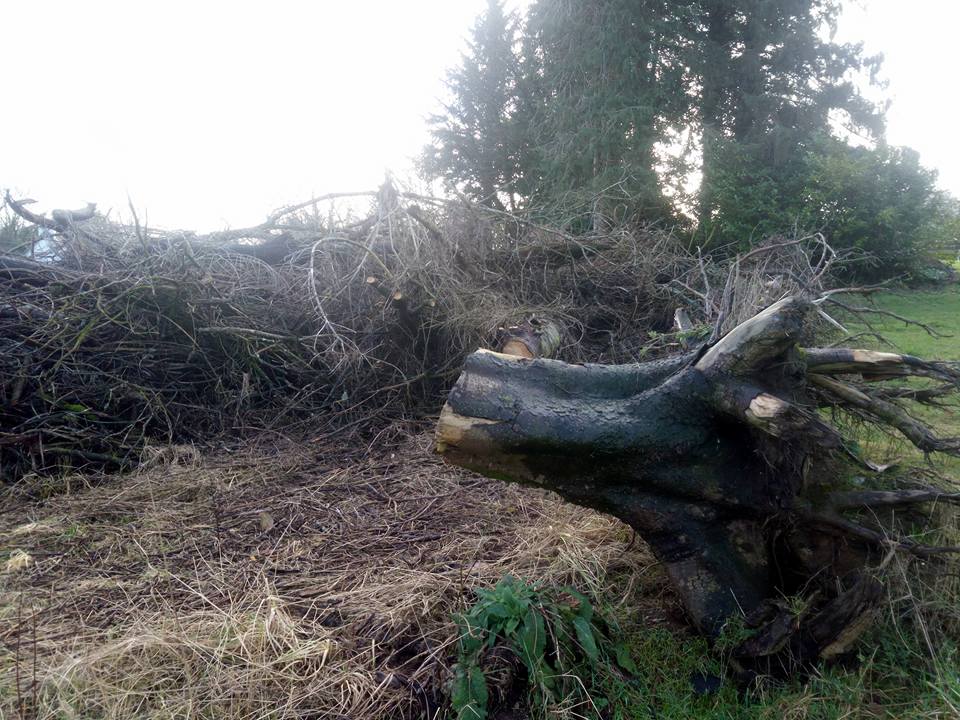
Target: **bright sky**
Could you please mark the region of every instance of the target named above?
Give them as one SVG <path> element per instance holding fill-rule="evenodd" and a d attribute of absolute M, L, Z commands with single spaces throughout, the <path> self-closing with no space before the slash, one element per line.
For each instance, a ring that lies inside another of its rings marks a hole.
<path fill-rule="evenodd" d="M 890 144 L 911 146 L 920 152 L 923 164 L 939 171 L 940 185 L 960 198 L 960 147 L 957 118 L 960 107 L 960 100 L 953 88 L 960 65 L 958 58 L 956 32 L 960 24 L 960 0 L 849 0 L 838 31 L 838 40 L 850 42 L 863 41 L 868 54 L 882 53 L 885 58 L 881 75 L 889 84 L 885 96 L 893 101 L 887 115 L 887 137 Z"/>
<path fill-rule="evenodd" d="M 376 188 L 388 168 L 403 176 L 411 172 L 412 160 L 426 140 L 424 117 L 436 107 L 445 69 L 455 62 L 482 0 L 333 0 L 253 2 L 204 0 L 151 2 L 7 1 L 0 10 L 4 30 L 0 53 L 6 88 L 0 123 L 0 187 L 11 187 L 42 201 L 38 208 L 82 206 L 88 200 L 126 215 L 127 194 L 151 225 L 207 230 L 256 224 L 272 209 L 326 192 Z M 940 170 L 943 186 L 960 196 L 960 151 L 955 126 L 958 104 L 950 87 L 958 66 L 953 36 L 960 23 L 960 2 L 953 0 L 866 0 L 866 10 L 852 9 L 841 26 L 842 39 L 864 38 L 870 51 L 887 55 L 884 74 L 890 81 L 889 139 L 918 148 L 925 163 Z"/>

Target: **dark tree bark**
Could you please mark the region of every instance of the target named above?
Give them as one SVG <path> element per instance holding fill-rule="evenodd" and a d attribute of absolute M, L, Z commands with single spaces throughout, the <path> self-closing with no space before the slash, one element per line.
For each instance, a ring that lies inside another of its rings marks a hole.
<path fill-rule="evenodd" d="M 863 569 L 872 547 L 884 545 L 884 536 L 840 516 L 844 508 L 951 498 L 933 489 L 925 494 L 827 495 L 815 483 L 814 460 L 846 449 L 842 436 L 820 418 L 816 408 L 826 400 L 853 408 L 895 428 L 924 450 L 958 451 L 956 441 L 940 440 L 895 405 L 854 386 L 855 381 L 921 375 L 955 385 L 960 377 L 954 368 L 901 355 L 866 351 L 799 348 L 798 343 L 815 306 L 803 299 L 787 298 L 745 322 L 710 347 L 661 361 L 621 366 L 573 365 L 546 359 L 527 359 L 482 350 L 471 355 L 440 416 L 436 448 L 451 462 L 493 477 L 550 488 L 570 501 L 617 516 L 636 529 L 664 565 L 695 626 L 707 636 L 716 636 L 731 617 L 742 616 L 759 631 L 737 652 L 745 664 L 768 669 L 772 663 L 838 655 L 864 630 L 880 586 Z M 818 598 L 800 614 L 776 607 L 775 597 L 819 586 Z M 903 546 L 919 553 L 937 550 Z"/>

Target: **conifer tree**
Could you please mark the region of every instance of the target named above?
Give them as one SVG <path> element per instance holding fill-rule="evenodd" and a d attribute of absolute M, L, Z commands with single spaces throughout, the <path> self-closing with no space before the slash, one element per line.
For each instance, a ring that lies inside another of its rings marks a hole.
<path fill-rule="evenodd" d="M 903 153 L 883 145 L 883 112 L 860 93 L 856 80 L 875 76 L 881 59 L 864 55 L 862 46 L 836 43 L 832 37 L 842 6 L 839 0 L 534 0 L 523 19 L 505 12 L 500 0 L 491 0 L 474 28 L 468 52 L 448 78 L 451 100 L 431 121 L 433 141 L 424 156 L 424 167 L 480 202 L 497 207 L 532 208 L 577 221 L 603 215 L 676 219 L 678 210 L 696 215 L 698 242 L 715 249 L 743 247 L 772 233 L 822 229 L 841 247 L 862 247 L 899 270 L 933 232 L 907 204 L 931 213 L 944 202 L 929 173 Z M 678 129 L 699 138 L 699 149 L 672 166 L 663 162 L 662 147 Z M 702 177 L 697 196 L 671 207 L 663 187 L 678 187 L 694 162 L 700 166 Z M 837 136 L 840 124 L 878 142 L 876 150 L 853 148 Z M 867 222 L 867 214 L 883 210 L 883 223 Z M 892 193 L 899 182 L 916 192 Z M 854 183 L 857 167 L 871 171 Z"/>
<path fill-rule="evenodd" d="M 534 70 L 543 85 L 542 102 L 537 108 L 534 144 L 539 171 L 541 200 L 572 202 L 604 193 L 615 203 L 629 201 L 631 211 L 646 217 L 661 217 L 669 212 L 657 172 L 656 147 L 668 126 L 682 124 L 689 102 L 684 93 L 684 74 L 677 43 L 679 19 L 671 2 L 660 0 L 584 0 L 572 4 L 563 0 L 538 0 L 531 6 L 525 34 L 524 55 L 537 61 Z"/>
<path fill-rule="evenodd" d="M 468 52 L 463 55 L 460 64 L 448 74 L 447 83 L 451 98 L 444 104 L 444 112 L 430 117 L 432 143 L 426 149 L 422 161 L 425 172 L 432 177 L 442 177 L 476 201 L 494 207 L 503 208 L 504 204 L 515 205 L 518 193 L 522 193 L 520 161 L 521 147 L 527 127 L 519 118 L 518 87 L 520 80 L 520 60 L 516 52 L 517 17 L 505 12 L 501 0 L 489 0 L 486 10 L 478 19 L 472 31 Z"/>
<path fill-rule="evenodd" d="M 804 181 L 805 157 L 817 149 L 816 138 L 831 134 L 832 119 L 839 119 L 867 135 L 877 137 L 882 133 L 882 112 L 860 94 L 852 78 L 868 71 L 873 78 L 881 59 L 865 57 L 859 45 L 839 44 L 824 38 L 826 29 L 834 28 L 841 8 L 837 0 L 703 0 L 690 4 L 694 11 L 689 58 L 697 105 L 695 111 L 702 133 L 702 179 L 699 196 L 699 219 L 705 233 L 718 231 L 723 240 L 748 240 L 732 237 L 725 217 L 766 193 L 774 205 L 796 194 Z"/>

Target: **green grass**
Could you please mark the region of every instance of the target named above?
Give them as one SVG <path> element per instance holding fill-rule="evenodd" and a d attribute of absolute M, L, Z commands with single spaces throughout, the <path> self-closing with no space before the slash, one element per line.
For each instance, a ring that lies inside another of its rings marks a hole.
<path fill-rule="evenodd" d="M 908 720 L 955 718 L 960 707 L 960 678 L 957 673 L 956 647 L 940 647 L 935 661 L 912 639 L 904 638 L 882 625 L 864 639 L 857 668 L 849 670 L 837 667 L 821 668 L 809 678 L 743 692 L 731 681 L 725 679 L 714 694 L 696 694 L 690 678 L 703 673 L 723 678 L 723 663 L 701 638 L 685 636 L 664 628 L 635 629 L 628 637 L 639 672 L 635 677 L 615 682 L 608 687 L 612 719 L 625 720 L 845 720 L 856 718 L 883 718 Z"/>
<path fill-rule="evenodd" d="M 935 337 L 916 326 L 906 324 L 891 318 L 877 317 L 874 323 L 881 333 L 903 352 L 930 359 L 951 360 L 960 360 L 960 286 L 951 286 L 945 289 L 880 294 L 874 297 L 875 307 L 924 322 L 946 337 Z M 876 348 L 880 345 L 873 343 Z"/>

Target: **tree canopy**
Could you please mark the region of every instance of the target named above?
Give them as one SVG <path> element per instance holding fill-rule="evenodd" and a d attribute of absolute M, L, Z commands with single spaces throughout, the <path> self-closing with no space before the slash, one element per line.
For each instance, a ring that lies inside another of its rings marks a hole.
<path fill-rule="evenodd" d="M 492 0 L 474 28 L 469 50 L 448 76 L 450 99 L 431 121 L 432 142 L 425 154 L 424 169 L 488 205 L 565 211 L 600 211 L 606 215 L 685 223 L 699 245 L 710 248 L 740 248 L 765 235 L 796 230 L 825 232 L 836 246 L 870 250 L 884 263 L 900 267 L 931 234 L 930 222 L 946 205 L 933 173 L 923 168 L 912 150 L 888 147 L 883 140 L 883 107 L 865 98 L 859 85 L 876 80 L 881 58 L 865 56 L 862 46 L 832 40 L 842 3 L 834 0 L 536 0 L 522 17 L 506 13 L 500 0 Z M 701 178 L 693 197 L 669 190 L 682 186 L 695 173 Z M 848 137 L 863 138 L 862 148 L 847 143 Z M 692 139 L 683 148 L 676 146 L 680 134 Z"/>

